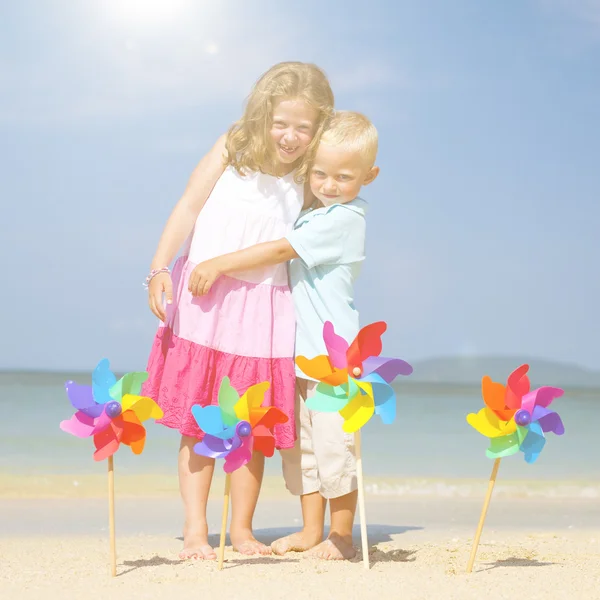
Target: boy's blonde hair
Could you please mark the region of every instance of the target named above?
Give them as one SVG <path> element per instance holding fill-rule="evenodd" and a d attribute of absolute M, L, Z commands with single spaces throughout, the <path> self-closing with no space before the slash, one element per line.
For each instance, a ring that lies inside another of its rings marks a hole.
<path fill-rule="evenodd" d="M 325 119 L 333 113 L 334 96 L 325 73 L 314 64 L 298 62 L 282 62 L 271 67 L 255 84 L 247 100 L 243 116 L 231 126 L 226 136 L 227 164 L 231 165 L 241 174 L 247 171 L 265 171 L 275 172 L 277 164 L 275 159 L 269 134 L 272 124 L 273 109 L 276 102 L 285 98 L 303 100 L 318 111 L 319 115 L 316 132 L 307 152 L 303 157 L 296 176 L 297 181 L 301 181 L 305 178 L 307 170 L 307 158 L 318 143 Z"/>
<path fill-rule="evenodd" d="M 371 121 L 361 113 L 350 111 L 336 111 L 332 117 L 326 123 L 321 138 L 321 142 L 351 152 L 358 152 L 363 158 L 369 168 L 375 164 L 378 148 L 378 134 L 377 130 Z"/>

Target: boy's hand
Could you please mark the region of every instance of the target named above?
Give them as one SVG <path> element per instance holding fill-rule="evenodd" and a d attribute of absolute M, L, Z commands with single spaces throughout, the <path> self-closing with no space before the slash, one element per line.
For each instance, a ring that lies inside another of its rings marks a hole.
<path fill-rule="evenodd" d="M 166 304 L 171 304 L 173 295 L 172 286 L 172 280 L 170 274 L 165 271 L 154 276 L 148 285 L 148 298 L 150 309 L 160 320 L 164 322 L 166 317 L 166 312 L 163 303 L 163 292 L 165 295 Z"/>
<path fill-rule="evenodd" d="M 214 283 L 222 273 L 219 267 L 218 259 L 214 258 L 200 263 L 195 267 L 190 276 L 188 287 L 193 296 L 202 296 L 208 293 Z"/>

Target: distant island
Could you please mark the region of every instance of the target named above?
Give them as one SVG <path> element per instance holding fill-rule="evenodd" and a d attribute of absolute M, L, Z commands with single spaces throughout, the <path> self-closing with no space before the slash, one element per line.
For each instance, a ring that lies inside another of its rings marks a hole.
<path fill-rule="evenodd" d="M 440 391 L 444 389 L 479 388 L 483 375 L 488 375 L 494 380 L 504 383 L 509 374 L 517 367 L 525 363 L 530 365 L 529 375 L 533 386 L 547 385 L 561 387 L 566 390 L 597 391 L 600 398 L 600 371 L 589 370 L 576 365 L 554 361 L 513 356 L 452 356 L 413 361 L 414 373 L 408 378 L 400 377 L 396 380 L 401 387 L 412 386 Z M 61 372 L 52 372 L 32 370 L 0 370 L 0 383 L 53 383 L 61 384 L 70 379 L 75 380 L 82 384 L 89 383 L 92 373 L 77 370 Z"/>

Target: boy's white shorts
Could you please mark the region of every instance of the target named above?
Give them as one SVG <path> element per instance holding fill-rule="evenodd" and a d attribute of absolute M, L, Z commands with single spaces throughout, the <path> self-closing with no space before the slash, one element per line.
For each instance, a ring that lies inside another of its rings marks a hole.
<path fill-rule="evenodd" d="M 283 474 L 287 489 L 294 495 L 302 495 L 318 492 L 327 499 L 343 496 L 357 489 L 354 434 L 345 433 L 342 428 L 343 418 L 338 412 L 328 413 L 309 410 L 304 402 L 314 394 L 317 383 L 297 377 L 295 407 L 298 436 L 294 448 L 281 450 Z"/>

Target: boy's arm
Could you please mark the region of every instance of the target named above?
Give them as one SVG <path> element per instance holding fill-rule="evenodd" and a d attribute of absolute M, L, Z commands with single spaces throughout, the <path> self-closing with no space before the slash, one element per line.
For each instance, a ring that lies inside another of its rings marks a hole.
<path fill-rule="evenodd" d="M 191 273 L 188 288 L 192 295 L 199 296 L 206 295 L 220 275 L 227 275 L 233 272 L 243 271 L 282 263 L 299 256 L 285 237 L 279 240 L 257 244 L 246 249 L 216 257 L 198 264 Z"/>

